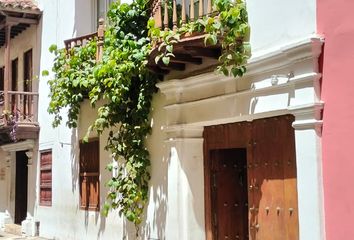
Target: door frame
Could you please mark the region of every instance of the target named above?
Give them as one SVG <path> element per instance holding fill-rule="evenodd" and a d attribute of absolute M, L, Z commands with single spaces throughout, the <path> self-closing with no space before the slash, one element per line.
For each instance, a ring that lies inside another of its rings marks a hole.
<path fill-rule="evenodd" d="M 37 149 L 37 145 L 33 139 L 26 139 L 28 140 L 21 141 L 14 143 L 6 144 L 0 147 L 3 152 L 4 152 L 6 161 L 9 162 L 8 187 L 9 190 L 7 200 L 7 204 L 9 207 L 9 211 L 12 218 L 12 223 L 15 215 L 15 194 L 16 188 L 15 190 L 16 172 L 16 151 L 25 151 L 28 161 L 27 170 L 28 175 L 27 178 L 28 182 L 27 191 L 27 212 L 33 215 L 32 202 L 34 207 L 35 198 L 34 194 L 28 191 L 29 187 L 36 183 L 36 179 L 34 179 L 36 169 L 29 166 L 33 166 L 34 156 L 32 156 L 33 152 Z"/>

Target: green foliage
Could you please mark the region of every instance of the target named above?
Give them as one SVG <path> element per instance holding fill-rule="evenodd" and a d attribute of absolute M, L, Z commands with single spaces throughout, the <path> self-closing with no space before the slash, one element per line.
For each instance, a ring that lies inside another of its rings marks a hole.
<path fill-rule="evenodd" d="M 215 0 L 214 9 L 220 13 L 213 17 L 206 17 L 195 22 L 183 25 L 177 32 L 169 31 L 162 31 L 154 26 L 154 22 L 149 19 L 149 12 L 146 0 L 135 0 L 131 5 L 125 4 L 113 3 L 108 13 L 108 25 L 105 32 L 103 56 L 101 62 L 96 61 L 97 40 L 93 40 L 81 47 L 75 47 L 69 50 L 59 49 L 53 44 L 49 49 L 55 56 L 53 71 L 56 77 L 49 81 L 51 99 L 48 112 L 54 115 L 53 127 L 58 126 L 62 121 L 61 111 L 67 108 L 68 114 L 66 125 L 71 128 L 77 127 L 81 104 L 86 98 L 91 104 L 92 108 L 97 108 L 97 114 L 96 118 L 89 128 L 84 141 L 93 130 L 102 135 L 103 131 L 109 132 L 105 149 L 111 153 L 113 161 L 106 167 L 108 171 L 117 173 L 106 183 L 109 188 L 107 200 L 102 209 L 102 213 L 107 215 L 111 208 L 116 209 L 137 226 L 141 223 L 143 211 L 148 195 L 149 168 L 150 164 L 149 153 L 144 144 L 146 137 L 151 131 L 149 119 L 152 98 L 156 90 L 157 76 L 147 69 L 148 57 L 152 49 L 151 42 L 163 40 L 158 49 L 163 53 L 154 59 L 168 65 L 173 54 L 174 44 L 178 42 L 183 34 L 196 31 L 205 33 L 205 44 L 221 44 L 223 51 L 218 69 L 225 74 L 229 74 L 229 65 L 231 65 L 231 73 L 235 76 L 242 76 L 245 70 L 244 65 L 249 56 L 249 47 L 244 41 L 248 39 L 249 29 L 245 4 L 240 0 L 235 4 L 230 0 Z M 43 75 L 49 75 L 48 71 L 44 71 Z"/>
<path fill-rule="evenodd" d="M 171 57 L 174 57 L 173 52 L 173 45 L 178 42 L 183 35 L 195 33 L 197 32 L 205 34 L 204 41 L 205 45 L 215 45 L 220 44 L 223 52 L 219 58 L 219 65 L 216 70 L 227 76 L 231 74 L 235 77 L 238 76 L 243 76 L 246 70 L 245 65 L 250 56 L 251 49 L 249 43 L 250 28 L 249 27 L 246 6 L 243 0 L 239 0 L 235 1 L 231 0 L 215 0 L 213 4 L 213 10 L 218 14 L 211 16 L 205 16 L 201 19 L 184 24 L 176 31 L 168 30 L 163 31 L 156 27 L 153 19 L 150 19 L 148 25 L 149 31 L 149 35 L 154 42 L 159 44 L 159 49 L 160 53 L 155 59 L 156 63 L 161 61 L 166 65 L 168 65 Z"/>
<path fill-rule="evenodd" d="M 147 199 L 150 161 L 148 152 L 144 145 L 145 136 L 150 132 L 149 118 L 152 96 L 156 90 L 157 77 L 147 70 L 147 60 L 150 50 L 150 44 L 147 35 L 146 25 L 149 15 L 144 1 L 135 1 L 132 5 L 114 3 L 108 13 L 109 23 L 105 33 L 103 60 L 97 64 L 95 57 L 97 45 L 96 41 L 92 41 L 82 47 L 71 49 L 68 54 L 65 49 L 58 49 L 53 45 L 49 50 L 55 54 L 55 58 L 53 70 L 55 74 L 55 79 L 49 81 L 51 102 L 48 111 L 55 116 L 53 126 L 58 126 L 62 122 L 61 111 L 64 107 L 68 109 L 68 119 L 66 123 L 69 127 L 76 127 L 80 110 L 80 104 L 87 98 L 93 107 L 97 106 L 100 100 L 105 100 L 103 105 L 97 108 L 97 117 L 88 130 L 88 134 L 92 131 L 96 131 L 100 134 L 105 130 L 109 130 L 109 135 L 106 148 L 112 154 L 114 161 L 118 161 L 118 174 L 110 179 L 107 184 L 110 190 L 107 196 L 107 201 L 102 211 L 106 215 L 111 208 L 119 208 L 120 212 L 130 221 L 137 225 L 142 221 L 141 216 Z M 112 171 L 111 164 L 106 168 Z"/>

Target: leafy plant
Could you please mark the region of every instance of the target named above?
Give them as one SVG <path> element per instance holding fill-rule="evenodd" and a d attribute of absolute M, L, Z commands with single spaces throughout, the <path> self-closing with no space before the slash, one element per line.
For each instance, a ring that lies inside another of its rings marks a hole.
<path fill-rule="evenodd" d="M 84 140 L 88 139 L 89 134 L 94 131 L 101 135 L 105 131 L 109 132 L 105 149 L 110 152 L 113 159 L 106 169 L 114 172 L 111 179 L 106 183 L 110 190 L 107 195 L 107 199 L 102 211 L 106 216 L 111 209 L 116 209 L 137 227 L 141 223 L 143 211 L 148 195 L 149 168 L 150 164 L 149 153 L 144 144 L 146 137 L 151 131 L 149 119 L 152 98 L 156 90 L 157 76 L 148 70 L 147 64 L 152 45 L 161 40 L 159 47 L 161 53 L 156 60 L 169 64 L 170 59 L 173 55 L 173 45 L 179 41 L 180 37 L 184 34 L 197 31 L 206 33 L 205 44 L 221 44 L 223 51 L 218 69 L 225 74 L 231 64 L 231 72 L 235 75 L 241 76 L 245 70 L 243 66 L 249 55 L 247 45 L 244 41 L 249 33 L 246 8 L 243 2 L 238 0 L 236 5 L 229 0 L 216 0 L 214 8 L 220 13 L 216 16 L 205 18 L 182 26 L 177 32 L 169 31 L 162 31 L 154 26 L 154 22 L 149 20 L 150 12 L 147 0 L 136 0 L 131 4 L 125 4 L 113 3 L 108 13 L 108 20 L 109 24 L 105 32 L 102 61 L 96 62 L 97 40 L 91 40 L 84 46 L 72 48 L 68 51 L 64 49 L 59 49 L 54 45 L 50 47 L 50 51 L 55 55 L 53 70 L 55 74 L 54 79 L 48 81 L 50 88 L 50 101 L 48 112 L 54 115 L 53 127 L 58 126 L 62 121 L 61 111 L 67 108 L 68 114 L 66 125 L 71 128 L 77 127 L 81 103 L 86 99 L 90 101 L 92 108 L 98 109 L 96 118 L 89 128 Z M 48 71 L 44 71 L 42 75 L 49 75 Z"/>
<path fill-rule="evenodd" d="M 251 51 L 250 46 L 248 41 L 250 33 L 250 28 L 248 22 L 248 18 L 246 6 L 243 0 L 239 0 L 235 1 L 231 0 L 214 0 L 213 9 L 216 14 L 209 16 L 205 16 L 201 19 L 183 24 L 177 31 L 169 30 L 161 30 L 155 26 L 155 22 L 153 18 L 148 21 L 149 35 L 154 43 L 159 46 L 158 51 L 160 52 L 155 59 L 156 63 L 161 61 L 166 65 L 168 65 L 171 57 L 174 57 L 173 50 L 173 45 L 179 42 L 183 35 L 195 33 L 205 33 L 204 40 L 205 45 L 215 45 L 220 44 L 223 52 L 219 58 L 219 65 L 216 70 L 227 76 L 231 74 L 235 77 L 238 76 L 242 76 L 246 71 L 245 65 L 250 56 Z"/>
<path fill-rule="evenodd" d="M 147 35 L 146 24 L 149 18 L 148 8 L 143 0 L 138 0 L 129 5 L 114 3 L 108 13 L 109 25 L 105 32 L 104 43 L 104 51 L 102 61 L 96 62 L 96 55 L 97 44 L 95 40 L 88 43 L 84 46 L 70 49 L 70 53 L 53 45 L 49 50 L 55 54 L 54 68 L 55 78 L 49 81 L 51 102 L 48 109 L 49 113 L 54 114 L 54 128 L 62 122 L 61 111 L 64 107 L 68 109 L 68 119 L 66 123 L 69 127 L 77 127 L 78 116 L 80 111 L 80 104 L 87 98 L 93 107 L 97 106 L 100 100 L 105 100 L 103 105 L 97 108 L 97 117 L 88 130 L 86 138 L 91 131 L 96 131 L 100 134 L 105 130 L 110 131 L 106 146 L 106 150 L 110 151 L 114 161 L 106 167 L 112 172 L 114 162 L 118 163 L 118 174 L 112 177 L 107 184 L 110 190 L 107 196 L 107 200 L 102 212 L 107 215 L 110 208 L 119 208 L 120 212 L 130 221 L 137 225 L 142 221 L 141 216 L 147 199 L 150 161 L 148 151 L 144 145 L 145 136 L 150 132 L 149 117 L 152 97 L 156 90 L 155 84 L 158 78 L 147 69 L 147 59 L 151 47 Z"/>

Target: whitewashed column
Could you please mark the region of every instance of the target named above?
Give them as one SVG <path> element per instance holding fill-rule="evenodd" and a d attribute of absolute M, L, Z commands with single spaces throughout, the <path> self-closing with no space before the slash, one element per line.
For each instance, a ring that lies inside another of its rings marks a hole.
<path fill-rule="evenodd" d="M 300 240 L 324 240 L 324 228 L 323 193 L 321 147 L 321 140 L 322 122 L 320 112 L 323 107 L 323 103 L 316 103 L 312 105 L 300 106 L 289 109 L 292 114 L 294 114 L 295 118 L 293 125 L 295 132 L 296 155 L 297 171 L 298 202 L 299 216 L 299 232 Z"/>
<path fill-rule="evenodd" d="M 26 214 L 32 217 L 34 216 L 34 210 L 36 195 L 36 170 L 35 157 L 33 149 L 30 150 L 26 152 L 26 156 L 28 157 L 28 165 L 27 163 L 28 171 L 28 184 L 27 195 L 28 193 L 27 204 L 28 208 L 27 209 L 28 213 Z"/>
<path fill-rule="evenodd" d="M 168 199 L 169 201 L 167 213 L 167 228 L 170 235 L 166 235 L 166 239 L 184 239 L 189 240 L 205 238 L 204 217 L 204 188 L 203 143 L 202 132 L 203 134 L 203 127 L 194 127 L 175 126 L 175 127 L 166 129 L 167 138 L 166 142 L 170 152 L 170 162 L 168 172 Z"/>

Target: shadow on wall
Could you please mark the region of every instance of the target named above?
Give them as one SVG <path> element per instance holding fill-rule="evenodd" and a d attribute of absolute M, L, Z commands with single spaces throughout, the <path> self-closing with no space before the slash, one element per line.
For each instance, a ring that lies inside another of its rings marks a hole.
<path fill-rule="evenodd" d="M 71 160 L 72 182 L 72 193 L 76 196 L 78 196 L 77 200 L 77 211 L 80 212 L 80 211 L 84 212 L 84 223 L 86 231 L 88 230 L 90 223 L 96 225 L 100 219 L 100 224 L 97 237 L 99 237 L 104 232 L 105 228 L 106 218 L 101 216 L 101 212 L 93 210 L 85 210 L 81 209 L 82 200 L 81 199 L 81 188 L 80 184 L 82 184 L 80 180 L 81 176 L 80 175 L 80 147 L 79 142 L 81 139 L 79 138 L 77 129 L 73 129 L 71 137 Z M 89 203 L 92 198 L 91 194 L 99 192 L 99 185 L 92 185 L 91 181 L 87 180 L 86 185 L 86 189 L 85 200 L 82 202 Z M 100 196 L 100 203 L 104 202 Z M 105 184 L 101 180 L 99 184 Z M 95 195 L 92 197 L 94 198 L 97 196 Z M 92 219 L 94 216 L 94 220 Z"/>
<path fill-rule="evenodd" d="M 161 94 L 157 93 L 154 97 L 152 105 L 152 113 L 151 126 L 153 127 L 152 134 L 146 139 L 146 144 L 150 152 L 151 168 L 151 179 L 149 185 L 149 199 L 145 211 L 144 218 L 140 227 L 139 231 L 142 239 L 147 240 L 166 240 L 166 221 L 168 197 L 168 182 L 167 177 L 169 165 L 169 150 L 164 143 L 164 135 L 162 131 L 162 127 L 165 122 L 165 116 L 163 113 L 163 106 L 164 100 Z M 124 229 L 123 240 L 136 240 L 135 230 L 135 226 L 131 223 L 124 220 Z"/>
<path fill-rule="evenodd" d="M 72 193 L 74 193 L 78 191 L 77 186 L 78 188 L 79 174 L 79 159 L 78 142 L 77 131 L 76 129 L 72 129 L 71 142 L 71 158 L 72 184 Z"/>

